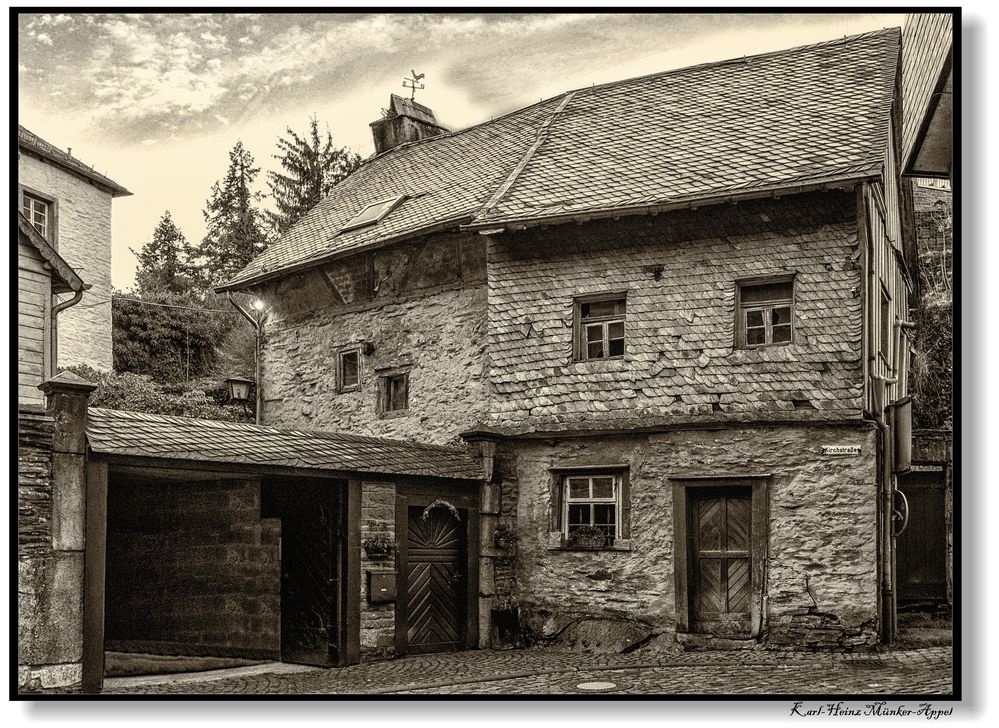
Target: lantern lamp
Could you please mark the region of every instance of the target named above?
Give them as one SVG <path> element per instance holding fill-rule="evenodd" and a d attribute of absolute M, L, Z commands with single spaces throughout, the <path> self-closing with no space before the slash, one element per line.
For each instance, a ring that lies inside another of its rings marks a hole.
<path fill-rule="evenodd" d="M 247 403 L 249 400 L 250 389 L 254 382 L 247 379 L 232 377 L 225 380 L 228 389 L 228 393 L 231 401 L 236 402 Z"/>

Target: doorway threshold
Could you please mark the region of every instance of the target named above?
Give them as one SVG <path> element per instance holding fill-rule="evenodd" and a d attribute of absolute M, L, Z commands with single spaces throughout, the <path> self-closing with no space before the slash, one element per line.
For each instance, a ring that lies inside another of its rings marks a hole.
<path fill-rule="evenodd" d="M 103 692 L 113 692 L 117 689 L 138 686 L 156 685 L 176 683 L 199 683 L 238 677 L 254 676 L 264 674 L 289 674 L 309 672 L 326 668 L 278 662 L 266 662 L 260 664 L 231 668 L 196 672 L 112 678 L 105 678 Z"/>

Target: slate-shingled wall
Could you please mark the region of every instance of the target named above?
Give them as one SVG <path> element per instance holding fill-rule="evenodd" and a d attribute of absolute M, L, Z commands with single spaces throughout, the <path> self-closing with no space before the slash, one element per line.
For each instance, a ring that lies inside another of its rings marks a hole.
<path fill-rule="evenodd" d="M 691 211 L 505 233 L 491 239 L 488 252 L 490 378 L 495 391 L 489 416 L 493 425 L 531 427 L 618 420 L 637 426 L 662 421 L 773 418 L 805 420 L 860 417 L 862 393 L 861 335 L 861 272 L 853 192 L 829 192 Z M 795 271 L 794 344 L 751 350 L 734 348 L 736 279 Z M 624 361 L 573 362 L 573 300 L 575 296 L 627 289 L 626 354 Z"/>

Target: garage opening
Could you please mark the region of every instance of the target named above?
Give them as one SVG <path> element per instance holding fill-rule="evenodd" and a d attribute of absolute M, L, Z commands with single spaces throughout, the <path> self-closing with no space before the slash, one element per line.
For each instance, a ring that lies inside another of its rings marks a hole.
<path fill-rule="evenodd" d="M 342 575 L 345 556 L 344 481 L 316 478 L 278 478 L 232 473 L 159 468 L 113 467 L 108 477 L 105 626 L 106 675 L 111 676 L 169 671 L 189 671 L 275 660 L 325 666 L 338 664 L 341 655 Z"/>

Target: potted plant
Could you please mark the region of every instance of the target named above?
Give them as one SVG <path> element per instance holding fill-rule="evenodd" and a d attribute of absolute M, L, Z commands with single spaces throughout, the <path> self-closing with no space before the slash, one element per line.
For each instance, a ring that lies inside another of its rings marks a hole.
<path fill-rule="evenodd" d="M 385 558 L 392 555 L 395 549 L 395 544 L 393 538 L 385 534 L 377 534 L 364 539 L 362 543 L 365 553 L 370 558 Z"/>
<path fill-rule="evenodd" d="M 519 603 L 516 597 L 511 595 L 507 595 L 497 599 L 491 611 L 492 620 L 491 641 L 493 649 L 513 649 L 521 646 L 521 634 L 519 622 Z"/>
<path fill-rule="evenodd" d="M 497 548 L 508 551 L 515 548 L 519 538 L 516 532 L 506 524 L 497 526 L 494 532 L 494 544 Z"/>
<path fill-rule="evenodd" d="M 607 535 L 603 529 L 590 525 L 583 525 L 571 530 L 569 536 L 569 543 L 573 548 L 594 550 L 604 548 L 607 540 Z"/>

